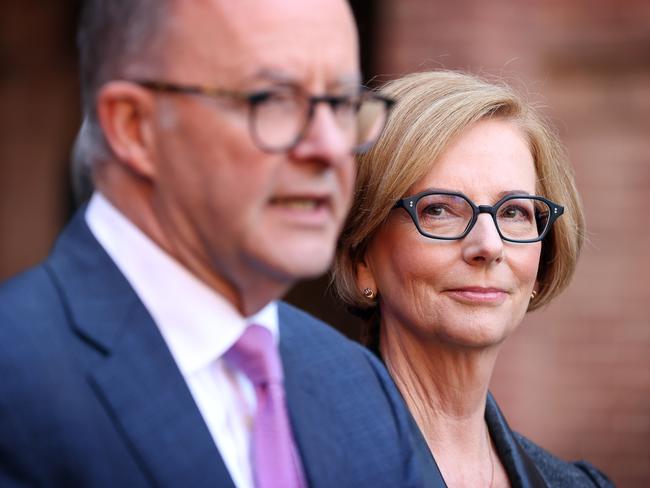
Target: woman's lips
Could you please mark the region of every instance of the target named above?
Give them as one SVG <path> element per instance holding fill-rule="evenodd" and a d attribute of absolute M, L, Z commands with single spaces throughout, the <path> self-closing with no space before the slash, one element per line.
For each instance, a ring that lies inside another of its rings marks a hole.
<path fill-rule="evenodd" d="M 483 304 L 498 305 L 504 302 L 508 296 L 508 292 L 505 290 L 500 288 L 486 287 L 461 287 L 463 288 L 448 289 L 445 293 L 455 300 L 466 303 Z"/>

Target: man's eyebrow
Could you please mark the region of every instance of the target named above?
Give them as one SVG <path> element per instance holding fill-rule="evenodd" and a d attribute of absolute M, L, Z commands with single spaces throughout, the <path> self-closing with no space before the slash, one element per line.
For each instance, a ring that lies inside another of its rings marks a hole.
<path fill-rule="evenodd" d="M 335 86 L 361 86 L 361 78 L 360 74 L 356 73 L 351 74 L 343 75 L 333 82 Z"/>
<path fill-rule="evenodd" d="M 284 83 L 292 83 L 296 81 L 294 77 L 285 72 L 278 70 L 271 69 L 267 68 L 262 68 L 251 74 L 253 75 L 249 78 L 254 81 L 259 80 L 270 81 Z"/>
<path fill-rule="evenodd" d="M 301 80 L 300 78 L 279 69 L 265 68 L 261 68 L 252 74 L 250 78 L 251 81 L 268 81 L 283 84 L 301 85 Z M 343 75 L 336 79 L 327 83 L 327 89 L 353 86 L 358 87 L 361 82 L 361 76 L 357 73 Z"/>

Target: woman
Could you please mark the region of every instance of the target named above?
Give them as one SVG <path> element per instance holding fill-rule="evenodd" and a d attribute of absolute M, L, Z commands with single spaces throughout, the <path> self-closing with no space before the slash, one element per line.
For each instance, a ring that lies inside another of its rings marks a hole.
<path fill-rule="evenodd" d="M 509 429 L 487 388 L 502 344 L 518 326 L 526 312 L 546 304 L 564 289 L 571 278 L 582 243 L 583 219 L 572 174 L 561 146 L 545 122 L 507 87 L 491 84 L 470 76 L 451 72 L 431 72 L 410 75 L 386 85 L 380 93 L 397 101 L 386 128 L 373 149 L 359 159 L 355 201 L 340 242 L 334 274 L 335 285 L 342 299 L 368 322 L 370 345 L 377 349 L 398 386 L 449 486 L 610 486 L 610 481 L 588 463 L 565 463 Z"/>

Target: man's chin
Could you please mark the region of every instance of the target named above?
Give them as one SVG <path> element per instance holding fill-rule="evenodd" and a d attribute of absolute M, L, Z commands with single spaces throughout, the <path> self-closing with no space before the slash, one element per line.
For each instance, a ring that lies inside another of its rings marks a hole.
<path fill-rule="evenodd" d="M 319 277 L 326 273 L 331 265 L 333 257 L 333 249 L 323 250 L 321 244 L 320 248 L 312 249 L 308 248 L 298 249 L 294 245 L 280 256 L 276 256 L 271 265 L 282 276 L 284 280 L 294 282 L 306 279 L 311 279 Z"/>
<path fill-rule="evenodd" d="M 320 277 L 328 271 L 331 265 L 332 260 L 332 256 L 328 255 L 320 258 L 316 256 L 312 255 L 310 256 L 298 257 L 287 263 L 285 267 L 287 274 L 296 281 L 307 279 L 312 279 Z"/>

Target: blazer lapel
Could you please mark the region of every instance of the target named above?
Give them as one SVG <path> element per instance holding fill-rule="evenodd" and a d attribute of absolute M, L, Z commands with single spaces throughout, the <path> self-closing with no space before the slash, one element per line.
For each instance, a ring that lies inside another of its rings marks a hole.
<path fill-rule="evenodd" d="M 503 463 L 513 487 L 530 488 L 545 488 L 548 486 L 534 463 L 526 453 L 514 437 L 512 432 L 491 394 L 488 394 L 485 417 L 492 438 L 493 438 L 499 457 Z"/>
<path fill-rule="evenodd" d="M 58 242 L 47 265 L 68 303 L 75 331 L 99 352 L 89 364 L 89 381 L 116 424 L 144 471 L 155 486 L 214 486 L 235 488 L 233 483 L 186 384 L 153 320 L 126 280 L 90 232 L 84 221 L 82 208 Z"/>
<path fill-rule="evenodd" d="M 331 422 L 317 406 L 321 403 L 307 391 L 301 388 L 295 388 L 287 384 L 287 395 L 288 407 L 295 440 L 300 453 L 304 471 L 308 484 L 311 488 L 339 486 L 341 481 L 335 466 L 342 466 L 337 453 L 343 447 L 333 442 L 333 440 L 342 437 L 331 434 L 337 427 L 336 422 Z"/>
<path fill-rule="evenodd" d="M 340 428 L 340 423 L 333 419 L 323 407 L 323 402 L 318 393 L 319 382 L 310 378 L 309 359 L 303 351 L 303 346 L 295 336 L 295 328 L 284 325 L 285 318 L 280 314 L 280 349 L 284 370 L 284 381 L 289 414 L 294 436 L 301 458 L 308 484 L 312 488 L 341 486 L 341 479 L 336 467 L 345 465 L 345 459 L 340 459 L 346 446 L 342 446 L 335 440 L 345 438 L 344 434 L 337 435 L 335 431 Z"/>

